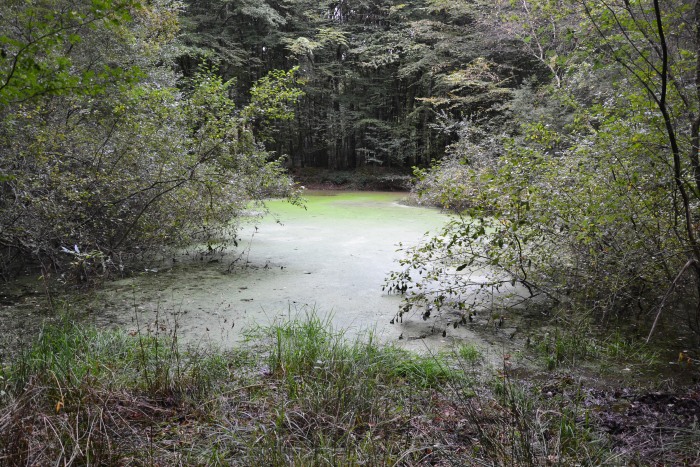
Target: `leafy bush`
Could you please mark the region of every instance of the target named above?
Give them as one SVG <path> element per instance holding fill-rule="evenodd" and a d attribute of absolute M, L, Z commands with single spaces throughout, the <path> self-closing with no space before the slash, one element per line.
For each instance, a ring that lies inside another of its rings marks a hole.
<path fill-rule="evenodd" d="M 520 91 L 519 103 L 532 106 L 511 111 L 518 118 L 513 134 L 483 138 L 484 128 L 461 133 L 461 143 L 452 146 L 449 157 L 429 171 L 419 172 L 418 193 L 433 204 L 454 208 L 458 212 L 443 230 L 417 247 L 406 249 L 401 269 L 388 276 L 389 289 L 407 293 L 409 303 L 466 308 L 517 306 L 529 301 L 575 314 L 592 314 L 600 319 L 660 316 L 665 308 L 674 310 L 676 323 L 687 323 L 692 330 L 700 333 L 698 297 L 700 250 L 697 246 L 698 165 L 694 147 L 699 126 L 686 116 L 696 104 L 660 64 L 678 67 L 676 72 L 696 76 L 684 56 L 697 56 L 697 47 L 690 35 L 651 57 L 637 56 L 639 41 L 660 44 L 666 39 L 659 31 L 681 23 L 686 12 L 668 7 L 648 6 L 662 18 L 657 26 L 636 19 L 622 2 L 600 7 L 584 2 L 583 10 L 566 12 L 589 25 L 596 35 L 586 38 L 588 48 L 555 62 L 560 73 L 552 86 Z M 598 40 L 609 41 L 627 52 L 618 55 L 613 46 L 602 54 L 595 48 Z M 537 21 L 562 21 L 562 26 L 571 27 L 572 19 L 546 16 Z M 639 71 L 651 63 L 657 64 L 652 74 Z M 543 99 L 524 99 L 526 92 L 541 94 Z M 627 26 L 634 34 L 615 34 Z M 623 23 L 608 21 L 617 14 Z"/>
<path fill-rule="evenodd" d="M 84 10 L 59 7 L 68 1 L 46 6 L 36 1 L 2 6 L 0 17 L 2 44 L 13 44 L 4 51 L 0 66 L 0 145 L 0 273 L 5 275 L 29 259 L 40 263 L 44 273 L 59 271 L 67 280 L 88 281 L 122 269 L 139 256 L 162 253 L 162 249 L 199 241 L 210 249 L 230 235 L 243 208 L 252 200 L 292 195 L 291 180 L 258 142 L 251 129 L 264 127 L 268 121 L 291 116 L 289 105 L 299 97 L 294 72 L 275 71 L 255 84 L 250 104 L 238 110 L 230 97 L 233 82 L 224 82 L 213 69 L 202 67 L 191 80 L 179 82 L 171 67 L 172 40 L 177 29 L 177 8 L 156 2 L 146 10 L 128 2 L 85 2 Z M 52 40 L 35 42 L 26 31 L 41 26 Z M 51 69 L 52 60 L 61 71 L 46 69 L 36 77 L 28 72 L 40 65 Z M 17 58 L 20 71 L 12 68 L 12 57 Z M 15 16 L 19 19 L 11 27 L 6 24 Z M 28 88 L 34 89 L 29 95 L 20 94 Z M 71 52 L 63 57 L 64 46 Z"/>

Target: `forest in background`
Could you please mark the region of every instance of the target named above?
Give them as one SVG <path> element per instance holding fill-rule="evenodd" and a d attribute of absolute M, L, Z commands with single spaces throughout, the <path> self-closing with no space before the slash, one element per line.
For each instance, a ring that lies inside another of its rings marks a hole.
<path fill-rule="evenodd" d="M 184 73 L 190 73 L 205 59 L 221 63 L 221 72 L 227 78 L 235 78 L 242 91 L 272 69 L 297 68 L 299 77 L 304 80 L 304 93 L 295 106 L 295 118 L 285 121 L 268 134 L 268 149 L 289 156 L 288 165 L 295 167 L 325 167 L 331 169 L 351 169 L 366 166 L 400 167 L 425 166 L 442 157 L 446 146 L 457 140 L 459 124 L 466 120 L 496 120 L 501 127 L 506 124 L 508 102 L 513 91 L 527 81 L 549 80 L 548 70 L 521 46 L 517 38 L 500 27 L 499 7 L 493 2 L 473 2 L 422 0 L 402 3 L 395 1 L 358 2 L 252 1 L 232 2 L 215 0 L 196 2 L 187 7 L 182 39 L 189 52 L 176 61 Z M 237 99 L 246 102 L 245 93 Z"/>
<path fill-rule="evenodd" d="M 517 284 L 525 288 L 533 302 L 566 310 L 572 315 L 650 321 L 671 314 L 673 327 L 700 331 L 700 259 L 698 202 L 700 195 L 700 7 L 697 2 L 528 0 L 495 2 L 443 0 L 306 2 L 302 0 L 254 1 L 37 0 L 4 2 L 0 10 L 0 271 L 6 280 L 29 263 L 38 264 L 44 276 L 85 283 L 121 272 L 145 255 L 196 242 L 211 251 L 235 237 L 236 219 L 250 202 L 280 195 L 297 201 L 299 194 L 285 169 L 305 167 L 415 170 L 418 202 L 445 207 L 460 214 L 436 237 L 406 253 L 402 269 L 391 274 L 387 284 L 392 291 L 412 291 L 408 303 L 466 309 L 465 291 L 483 292 Z M 485 282 L 474 282 L 464 272 L 481 266 L 495 272 Z"/>
<path fill-rule="evenodd" d="M 698 465 L 700 440 L 697 359 L 700 315 L 700 0 L 419 0 L 407 2 L 387 0 L 3 0 L 0 7 L 0 289 L 20 274 L 46 286 L 46 307 L 29 300 L 24 308 L 7 306 L 5 317 L 17 310 L 22 335 L 0 343 L 0 464 L 14 465 Z M 353 341 L 313 312 L 251 331 L 241 347 L 186 346 L 178 338 L 177 312 L 171 327 L 158 308 L 154 322 L 140 323 L 141 307 L 133 293 L 135 330 L 110 330 L 85 324 L 96 309 L 75 292 L 143 269 L 143 260 L 169 256 L 183 246 L 197 245 L 203 256 L 228 249 L 249 206 L 277 196 L 303 204 L 294 171 L 354 169 L 360 174 L 413 173 L 412 202 L 452 211 L 450 223 L 415 247 L 405 248 L 398 269 L 389 273 L 384 287 L 406 297 L 389 326 L 412 318 L 454 346 L 427 356 L 378 343 L 373 333 Z M 453 325 L 499 339 L 496 352 L 451 337 Z M 507 330 L 516 312 L 527 325 Z M 55 300 L 50 286 L 70 291 Z"/>

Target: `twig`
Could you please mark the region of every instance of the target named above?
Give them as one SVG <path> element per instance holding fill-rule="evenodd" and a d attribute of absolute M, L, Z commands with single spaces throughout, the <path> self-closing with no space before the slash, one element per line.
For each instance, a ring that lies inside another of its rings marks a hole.
<path fill-rule="evenodd" d="M 670 286 L 659 305 L 659 309 L 655 318 L 654 322 L 645 343 L 649 343 L 652 335 L 656 327 L 666 301 L 672 292 L 675 288 L 678 282 L 687 269 L 691 266 L 698 266 L 698 261 L 694 259 L 689 259 L 686 263 L 673 281 Z"/>

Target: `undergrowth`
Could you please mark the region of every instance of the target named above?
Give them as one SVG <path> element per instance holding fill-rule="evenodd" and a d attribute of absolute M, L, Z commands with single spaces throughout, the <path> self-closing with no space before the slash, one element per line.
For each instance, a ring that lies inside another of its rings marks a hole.
<path fill-rule="evenodd" d="M 539 359 L 545 369 L 550 371 L 562 367 L 574 367 L 591 361 L 596 362 L 599 369 L 611 369 L 617 367 L 619 363 L 626 363 L 643 367 L 651 367 L 659 362 L 659 357 L 656 352 L 643 342 L 625 337 L 619 332 L 612 333 L 604 337 L 595 336 L 581 331 L 581 327 L 570 330 L 556 328 L 533 338 L 529 342 L 530 349 Z"/>
<path fill-rule="evenodd" d="M 539 385 L 513 375 L 505 355 L 503 368 L 487 368 L 478 348 L 466 343 L 445 354 L 420 355 L 376 342 L 372 335 L 352 340 L 312 313 L 259 330 L 254 339 L 239 349 L 226 351 L 209 348 L 187 348 L 178 344 L 177 336 L 155 326 L 133 335 L 114 330 L 100 331 L 66 321 L 44 328 L 34 344 L 2 364 L 0 371 L 0 465 L 270 465 L 618 465 L 694 458 L 685 444 L 670 444 L 672 452 L 647 450 L 644 455 L 615 447 L 599 408 L 593 408 L 594 394 L 578 379 L 559 376 Z M 670 434 L 676 439 L 697 439 L 691 426 Z M 612 339 L 604 352 L 616 353 L 621 349 Z"/>

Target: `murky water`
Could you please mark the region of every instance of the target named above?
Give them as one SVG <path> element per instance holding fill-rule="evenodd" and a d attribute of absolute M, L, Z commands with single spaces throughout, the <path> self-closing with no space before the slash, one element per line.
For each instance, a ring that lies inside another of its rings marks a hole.
<path fill-rule="evenodd" d="M 426 232 L 437 230 L 448 217 L 437 210 L 403 205 L 400 201 L 406 195 L 399 193 L 356 192 L 309 193 L 305 210 L 277 200 L 269 203 L 270 214 L 245 227 L 239 235 L 241 240 L 237 249 L 214 262 L 209 258 L 191 257 L 177 263 L 172 268 L 147 271 L 134 277 L 107 283 L 88 305 L 87 319 L 100 326 L 119 326 L 134 330 L 143 329 L 158 320 L 172 329 L 176 324 L 180 340 L 190 343 L 214 342 L 229 345 L 241 340 L 247 330 L 314 310 L 320 316 L 329 316 L 335 327 L 346 330 L 349 337 L 371 330 L 379 340 L 419 350 L 436 350 L 454 342 L 470 342 L 499 354 L 510 330 L 495 331 L 485 322 L 455 329 L 450 326 L 443 337 L 444 322 L 438 330 L 432 320 L 424 322 L 418 314 L 405 317 L 402 324 L 389 324 L 401 301 L 400 297 L 381 292 L 386 274 L 398 265 L 397 244 L 411 245 L 419 242 Z"/>
<path fill-rule="evenodd" d="M 448 218 L 438 210 L 406 206 L 400 202 L 406 194 L 367 192 L 315 192 L 307 195 L 306 210 L 277 200 L 269 203 L 271 213 L 242 230 L 238 250 L 216 263 L 195 260 L 163 272 L 150 272 L 138 277 L 107 284 L 99 299 L 95 314 L 100 324 L 117 324 L 135 328 L 137 315 L 140 326 L 153 321 L 156 313 L 172 325 L 177 322 L 179 335 L 189 342 L 220 342 L 225 344 L 241 340 L 246 330 L 313 310 L 321 316 L 330 316 L 335 327 L 345 330 L 349 337 L 370 330 L 381 340 L 395 342 L 408 348 L 433 350 L 455 341 L 468 341 L 488 346 L 483 333 L 475 334 L 473 328 L 450 329 L 444 338 L 432 321 L 424 322 L 417 313 L 400 324 L 389 324 L 402 299 L 395 295 L 388 295 L 381 290 L 387 273 L 398 266 L 397 243 L 408 245 L 418 243 L 426 232 L 436 231 Z"/>
<path fill-rule="evenodd" d="M 176 325 L 179 339 L 191 344 L 214 343 L 226 346 L 242 341 L 247 330 L 315 310 L 320 317 L 329 316 L 336 328 L 346 330 L 348 338 L 372 329 L 379 340 L 419 351 L 437 351 L 458 343 L 470 343 L 479 347 L 486 360 L 496 366 L 502 363 L 503 354 L 521 348 L 532 326 L 541 326 L 536 317 L 509 313 L 504 327 L 496 327 L 490 313 L 483 313 L 472 322 L 455 329 L 446 322 L 456 319 L 448 313 L 442 319 L 422 321 L 420 310 L 404 317 L 403 323 L 390 324 L 401 302 L 401 296 L 383 294 L 381 288 L 388 272 L 397 266 L 397 244 L 411 245 L 419 242 L 425 233 L 439 229 L 448 217 L 437 210 L 404 206 L 401 193 L 345 193 L 329 192 L 309 194 L 306 210 L 277 200 L 269 203 L 271 214 L 247 225 L 241 232 L 238 248 L 222 257 L 183 256 L 172 268 L 152 268 L 130 278 L 107 283 L 90 298 L 74 305 L 87 322 L 104 327 L 119 327 L 129 330 L 152 328 L 156 319 L 170 330 Z M 15 351 L 21 338 L 29 338 L 40 329 L 42 320 L 54 318 L 45 309 L 46 295 L 41 282 L 33 275 L 10 284 L 4 284 L 0 296 L 0 358 Z"/>

